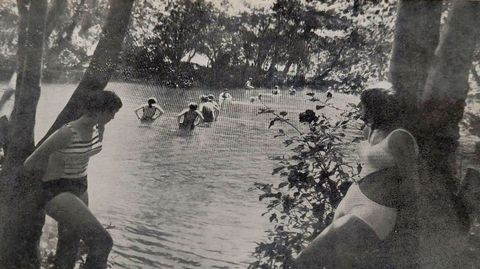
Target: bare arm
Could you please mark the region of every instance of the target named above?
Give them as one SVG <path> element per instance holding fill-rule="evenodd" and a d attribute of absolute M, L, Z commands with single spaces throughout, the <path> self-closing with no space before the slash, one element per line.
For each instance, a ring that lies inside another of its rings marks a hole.
<path fill-rule="evenodd" d="M 204 119 L 203 114 L 199 111 L 197 110 L 195 111 L 202 121 L 204 121 Z"/>
<path fill-rule="evenodd" d="M 101 124 L 98 124 L 97 127 L 99 134 L 99 140 L 102 141 L 103 141 L 103 137 L 105 129 L 105 125 Z"/>
<path fill-rule="evenodd" d="M 220 109 L 218 105 L 216 104 L 213 105 L 214 111 L 214 115 L 215 117 L 214 119 L 216 122 L 219 115 Z"/>
<path fill-rule="evenodd" d="M 140 118 L 139 114 L 138 116 L 138 111 L 142 110 L 144 106 L 143 105 L 139 107 L 134 110 L 134 112 L 136 115 L 139 120 Z"/>
<path fill-rule="evenodd" d="M 185 113 L 189 110 L 185 109 L 181 112 L 181 113 L 177 115 L 177 122 L 180 123 L 181 117 L 185 115 Z"/>
<path fill-rule="evenodd" d="M 200 123 L 204 122 L 204 118 L 202 113 L 198 110 L 197 111 L 196 109 L 195 114 L 196 112 L 198 117 L 195 120 L 195 126 L 199 125 Z"/>
<path fill-rule="evenodd" d="M 50 155 L 56 151 L 66 147 L 71 143 L 72 138 L 73 134 L 71 130 L 66 127 L 62 127 L 54 133 L 42 144 L 28 157 L 24 163 L 24 168 L 27 172 L 35 174 L 42 175 L 45 171 L 47 167 Z"/>
<path fill-rule="evenodd" d="M 159 113 L 156 113 L 156 117 L 155 115 L 151 118 L 154 120 L 156 119 L 165 113 L 163 109 L 158 105 L 155 106 L 157 112 Z"/>

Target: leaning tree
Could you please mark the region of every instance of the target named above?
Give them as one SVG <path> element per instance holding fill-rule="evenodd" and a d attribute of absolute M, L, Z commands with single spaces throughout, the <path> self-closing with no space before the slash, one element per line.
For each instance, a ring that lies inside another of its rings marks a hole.
<path fill-rule="evenodd" d="M 2 268 L 39 268 L 40 264 L 38 253 L 38 245 L 45 216 L 42 206 L 40 187 L 41 174 L 27 177 L 20 172 L 22 163 L 35 148 L 34 139 L 34 133 L 36 109 L 40 95 L 40 87 L 42 64 L 42 56 L 44 49 L 44 40 L 47 22 L 47 0 L 17 0 L 19 15 L 17 66 L 17 84 L 15 94 L 15 102 L 9 130 L 9 140 L 5 158 L 0 176 L 0 237 L 0 264 Z M 127 29 L 134 0 L 110 0 L 110 8 L 97 46 L 89 66 L 77 88 L 51 128 L 39 144 L 43 142 L 48 136 L 62 125 L 77 118 L 80 113 L 79 109 L 89 92 L 101 90 L 105 88 L 115 69 Z"/>

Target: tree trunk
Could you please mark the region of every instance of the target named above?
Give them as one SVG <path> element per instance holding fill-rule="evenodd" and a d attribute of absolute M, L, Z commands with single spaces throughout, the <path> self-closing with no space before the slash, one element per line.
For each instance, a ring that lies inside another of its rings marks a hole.
<path fill-rule="evenodd" d="M 74 30 L 78 23 L 82 12 L 84 13 L 84 8 L 85 0 L 81 0 L 71 19 L 70 24 L 61 31 L 58 35 L 54 44 L 50 49 L 46 50 L 45 56 L 46 66 L 47 71 L 54 72 L 58 70 L 49 70 L 53 67 L 54 69 L 58 64 L 58 57 L 61 51 L 67 47 L 71 40 L 72 35 Z"/>
<path fill-rule="evenodd" d="M 1 268 L 11 269 L 36 268 L 40 267 L 38 247 L 38 241 L 44 221 L 44 214 L 42 214 L 39 187 L 39 181 L 16 177 L 15 172 L 17 167 L 21 165 L 27 156 L 32 152 L 34 145 L 34 131 L 36 108 L 40 94 L 40 84 L 42 64 L 42 54 L 44 42 L 45 21 L 47 10 L 47 0 L 36 0 L 31 2 L 19 0 L 18 5 L 20 17 L 18 53 L 18 71 L 14 110 L 12 114 L 9 133 L 9 143 L 5 161 L 2 168 L 1 186 L 0 229 L 0 262 Z"/>
<path fill-rule="evenodd" d="M 432 61 L 434 52 L 439 40 L 439 36 L 440 18 L 442 10 L 442 1 L 430 0 L 420 0 L 416 1 L 406 0 L 402 0 L 399 2 L 395 28 L 390 69 L 391 79 L 393 85 L 400 100 L 407 126 L 407 128 L 417 126 L 411 119 L 416 117 L 416 105 L 423 91 L 425 82 L 427 77 L 427 73 Z"/>
<path fill-rule="evenodd" d="M 473 66 L 472 65 L 471 72 L 476 84 L 477 84 L 477 87 L 480 87 L 480 77 L 477 71 L 476 72 L 476 68 L 477 67 Z"/>
<path fill-rule="evenodd" d="M 292 64 L 293 64 L 293 61 L 290 57 L 286 64 L 283 70 L 283 72 L 282 70 L 284 76 L 287 77 L 289 71 Z"/>
<path fill-rule="evenodd" d="M 478 28 L 480 12 L 480 3 L 474 1 L 460 0 L 454 3 L 449 14 L 448 20 L 443 30 L 440 43 L 435 53 L 435 59 L 428 76 L 422 98 L 422 102 L 425 121 L 425 130 L 421 133 L 430 141 L 425 142 L 431 147 L 431 166 L 453 175 L 457 171 L 454 162 L 459 134 L 459 123 L 463 116 L 465 101 L 469 88 L 468 81 L 469 71 L 472 66 L 472 58 L 479 32 Z"/>
<path fill-rule="evenodd" d="M 52 4 L 51 3 L 51 8 L 49 9 L 46 22 L 45 39 L 48 40 L 48 38 L 51 34 L 53 30 L 58 22 L 58 18 L 65 12 L 66 6 L 66 0 L 54 0 Z"/>
<path fill-rule="evenodd" d="M 25 68 L 18 71 L 24 71 L 22 82 L 26 82 L 24 87 L 17 83 L 17 91 L 18 97 L 15 112 L 17 116 L 13 133 L 18 135 L 12 137 L 12 143 L 17 146 L 10 148 L 11 155 L 7 155 L 11 167 L 2 171 L 2 187 L 0 219 L 0 267 L 7 269 L 39 269 L 38 245 L 44 221 L 43 202 L 40 195 L 40 175 L 34 178 L 14 174 L 15 166 L 22 163 L 26 157 L 33 149 L 33 133 L 34 117 L 30 116 L 26 117 L 25 113 L 35 113 L 35 106 L 23 102 L 32 102 L 39 92 L 31 91 L 40 89 L 33 84 L 34 79 L 40 80 L 40 64 L 27 65 L 34 60 L 41 61 L 41 51 L 33 49 L 43 45 L 43 40 L 37 40 L 32 47 L 27 47 L 25 57 Z M 61 125 L 78 117 L 80 113 L 79 109 L 85 95 L 89 92 L 96 90 L 103 90 L 111 76 L 118 61 L 118 57 L 126 31 L 130 16 L 133 0 L 111 0 L 109 14 L 91 63 L 78 87 L 52 127 L 42 141 Z M 30 4 L 28 41 L 32 36 L 30 32 L 44 24 L 47 0 L 35 0 Z M 18 141 L 26 138 L 30 139 L 26 145 L 20 145 Z M 43 12 L 43 24 L 38 21 L 42 12 Z M 5 175 L 5 171 L 11 171 L 10 175 Z M 18 90 L 26 91 L 19 95 Z M 30 119 L 30 125 L 25 124 Z M 19 4 L 26 2 L 19 0 Z M 20 8 L 27 5 L 19 5 Z M 21 131 L 27 133 L 22 135 Z M 21 54 L 18 59 L 22 59 Z M 13 138 L 18 140 L 13 142 Z"/>
<path fill-rule="evenodd" d="M 468 75 L 471 67 L 473 51 L 478 33 L 480 3 L 466 0 L 458 0 L 453 3 L 436 50 L 433 49 L 438 40 L 438 26 L 440 7 L 438 1 L 400 1 L 391 66 L 392 82 L 403 105 L 405 118 L 411 122 L 405 125 L 415 132 L 421 150 L 420 173 L 419 181 L 412 188 L 412 197 L 416 200 L 415 208 L 411 208 L 414 223 L 415 235 L 407 240 L 415 243 L 406 244 L 407 250 L 411 255 L 404 255 L 404 261 L 409 266 L 408 259 L 419 260 L 414 265 L 420 268 L 466 268 L 468 260 L 465 256 L 466 250 L 466 224 L 462 209 L 455 194 L 456 190 L 454 177 L 455 171 L 455 152 L 459 135 L 458 124 L 462 117 L 468 88 Z M 400 268 L 409 267 L 404 264 L 397 264 Z M 401 211 L 398 223 L 402 223 Z"/>
<path fill-rule="evenodd" d="M 77 119 L 81 114 L 81 109 L 85 96 L 92 91 L 103 90 L 106 86 L 112 75 L 118 63 L 118 57 L 120 53 L 129 22 L 130 15 L 134 0 L 110 0 L 110 10 L 105 24 L 103 28 L 101 37 L 93 56 L 91 62 L 78 86 L 69 101 L 45 136 L 41 139 L 40 144 L 51 134 L 65 123 Z"/>
<path fill-rule="evenodd" d="M 93 14 L 89 13 L 84 14 L 84 16 L 82 17 L 80 25 L 81 25 L 81 30 L 80 28 L 79 34 L 82 35 L 84 34 L 93 26 L 92 19 L 94 16 Z M 88 0 L 88 2 L 86 2 L 87 7 L 86 8 L 93 11 L 96 7 L 98 3 L 97 2 L 99 1 L 95 0 Z M 82 4 L 83 6 L 83 1 Z"/>
<path fill-rule="evenodd" d="M 34 146 L 34 128 L 36 113 L 36 108 L 40 95 L 40 85 L 45 23 L 47 1 L 31 1 L 28 14 L 27 33 L 23 50 L 23 56 L 19 54 L 19 68 L 21 68 L 17 77 L 17 88 L 15 96 L 15 106 L 11 121 L 9 148 L 3 168 L 8 174 L 9 170 L 20 165 L 33 150 Z"/>
<path fill-rule="evenodd" d="M 16 69 L 17 75 L 15 84 L 15 88 L 18 90 L 22 83 L 24 67 L 25 59 L 25 51 L 27 34 L 28 14 L 28 10 L 27 6 L 30 0 L 17 0 L 17 7 L 19 11 L 19 23 L 18 34 L 17 57 L 17 65 Z M 14 115 L 15 113 L 15 105 L 11 114 Z M 20 91 L 16 91 L 16 95 L 17 93 Z"/>

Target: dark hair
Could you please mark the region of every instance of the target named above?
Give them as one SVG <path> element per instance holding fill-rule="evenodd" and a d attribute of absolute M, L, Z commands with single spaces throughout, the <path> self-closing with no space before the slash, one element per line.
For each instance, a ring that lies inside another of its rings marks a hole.
<path fill-rule="evenodd" d="M 155 104 L 156 103 L 155 99 L 151 98 L 149 99 L 148 100 L 148 104 Z"/>
<path fill-rule="evenodd" d="M 95 91 L 87 95 L 86 101 L 83 108 L 85 113 L 92 113 L 110 111 L 118 111 L 123 105 L 121 100 L 119 96 L 115 93 L 111 91 Z"/>
<path fill-rule="evenodd" d="M 198 106 L 196 103 L 191 103 L 190 105 L 189 103 L 189 108 L 192 110 L 197 110 Z"/>
<path fill-rule="evenodd" d="M 366 118 L 370 118 L 373 120 L 371 128 L 374 129 L 378 129 L 387 130 L 398 126 L 399 122 L 400 111 L 398 102 L 396 98 L 392 92 L 386 89 L 378 88 L 371 88 L 362 92 L 360 97 L 361 103 L 365 106 L 365 110 Z"/>

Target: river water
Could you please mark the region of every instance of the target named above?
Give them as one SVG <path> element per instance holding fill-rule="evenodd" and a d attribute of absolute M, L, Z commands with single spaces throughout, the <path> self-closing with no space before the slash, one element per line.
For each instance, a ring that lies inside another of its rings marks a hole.
<path fill-rule="evenodd" d="M 265 89 L 248 90 L 231 90 L 234 99 L 231 104 L 223 108 L 219 118 L 210 128 L 198 128 L 188 137 L 177 132 L 176 116 L 190 101 L 197 101 L 201 94 L 214 93 L 217 97 L 220 92 L 206 89 L 178 90 L 168 89 L 151 85 L 120 83 L 109 83 L 106 89 L 114 91 L 121 97 L 124 105 L 113 121 L 107 125 L 103 151 L 91 160 L 89 170 L 90 208 L 103 224 L 111 226 L 109 230 L 114 240 L 114 246 L 110 258 L 111 268 L 246 268 L 253 259 L 252 254 L 257 242 L 267 239 L 265 231 L 271 227 L 266 217 L 261 217 L 266 205 L 258 200 L 258 193 L 252 190 L 253 182 L 276 183 L 280 180 L 270 174 L 276 163 L 267 157 L 287 153 L 279 138 L 273 139 L 278 127 L 267 128 L 271 116 L 255 114 L 262 105 L 257 101 L 250 103 L 249 98 L 261 93 L 263 102 L 277 111 L 287 111 L 292 119 L 296 119 L 299 112 L 315 107 L 315 103 L 309 102 L 305 91 L 298 91 L 294 97 L 283 91 L 275 96 Z M 42 93 L 37 112 L 36 140 L 41 139 L 71 95 L 76 85 L 47 84 L 42 86 Z M 156 97 L 166 113 L 150 126 L 140 125 L 132 111 L 151 96 Z M 462 129 L 460 153 L 465 158 L 461 163 L 463 170 L 470 165 L 478 168 L 478 160 L 474 152 L 474 144 L 479 138 Z M 47 218 L 41 245 L 44 250 L 53 251 L 56 235 L 54 221 Z M 347 103 L 358 101 L 356 97 L 334 94 L 333 102 L 340 107 Z M 475 102 L 468 105 L 466 109 L 475 112 L 480 110 L 480 104 Z M 359 131 L 354 129 L 347 132 L 347 137 L 359 135 Z M 339 111 L 324 109 L 326 115 L 336 115 Z M 317 93 L 316 97 L 323 100 L 325 95 Z"/>
<path fill-rule="evenodd" d="M 279 111 L 287 111 L 295 119 L 300 111 L 314 107 L 314 103 L 308 101 L 304 91 L 298 91 L 294 97 L 283 91 L 274 97 L 268 90 L 231 90 L 234 99 L 232 103 L 224 107 L 217 122 L 210 128 L 197 128 L 188 137 L 177 132 L 176 115 L 192 101 L 198 101 L 199 95 L 209 93 L 220 94 L 212 90 L 199 89 L 189 90 L 167 89 L 150 85 L 119 83 L 109 83 L 107 89 L 117 92 L 122 99 L 124 106 L 106 128 L 103 151 L 90 161 L 89 174 L 90 207 L 103 224 L 113 226 L 110 231 L 114 240 L 114 247 L 110 259 L 114 268 L 246 268 L 253 259 L 251 255 L 257 243 L 266 238 L 265 231 L 270 227 L 267 218 L 260 215 L 265 209 L 265 203 L 258 201 L 258 193 L 251 190 L 254 182 L 274 183 L 280 180 L 270 174 L 275 164 L 268 156 L 281 154 L 286 150 L 279 139 L 274 139 L 275 128 L 267 129 L 270 116 L 255 114 L 262 105 L 257 101 L 251 104 L 249 98 L 262 92 L 262 100 L 269 106 Z M 37 117 L 36 140 L 40 139 L 50 126 L 73 92 L 75 85 L 43 84 Z M 132 111 L 151 96 L 156 97 L 166 113 L 150 126 L 141 126 Z M 47 219 L 42 246 L 52 248 L 54 235 L 53 220 Z M 339 103 L 347 103 L 342 98 Z"/>

